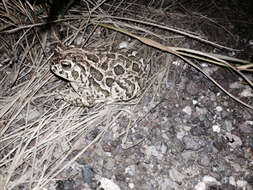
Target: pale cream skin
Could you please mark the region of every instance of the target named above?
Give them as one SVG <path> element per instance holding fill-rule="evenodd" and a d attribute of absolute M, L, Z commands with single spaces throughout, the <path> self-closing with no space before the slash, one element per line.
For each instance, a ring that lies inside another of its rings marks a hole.
<path fill-rule="evenodd" d="M 143 62 L 139 61 L 135 56 L 125 53 L 115 53 L 103 50 L 91 50 L 80 48 L 72 47 L 65 50 L 58 48 L 51 68 L 52 72 L 58 76 L 66 80 L 70 83 L 72 90 L 67 94 L 60 93 L 60 98 L 76 106 L 91 107 L 98 103 L 111 103 L 123 101 L 126 102 L 140 95 L 144 88 L 147 77 L 144 67 Z"/>

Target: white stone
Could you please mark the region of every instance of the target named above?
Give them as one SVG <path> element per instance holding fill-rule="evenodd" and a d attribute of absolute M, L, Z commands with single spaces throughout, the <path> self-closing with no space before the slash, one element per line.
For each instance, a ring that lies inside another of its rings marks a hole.
<path fill-rule="evenodd" d="M 134 188 L 134 184 L 133 183 L 129 183 L 128 185 L 130 189 L 133 189 Z"/>
<path fill-rule="evenodd" d="M 160 147 L 161 153 L 164 154 L 167 152 L 168 148 L 163 142 L 162 145 Z"/>
<path fill-rule="evenodd" d="M 129 47 L 129 43 L 127 41 L 123 41 L 119 44 L 118 49 L 128 48 Z"/>
<path fill-rule="evenodd" d="M 229 177 L 229 182 L 231 185 L 236 186 L 235 178 L 232 176 Z"/>
<path fill-rule="evenodd" d="M 126 173 L 131 176 L 134 176 L 135 172 L 136 168 L 135 170 L 135 165 L 131 165 L 126 168 L 125 169 L 125 173 Z"/>
<path fill-rule="evenodd" d="M 187 113 L 185 114 L 191 115 L 192 114 L 192 110 L 190 106 L 186 106 L 183 110 L 183 112 Z"/>
<path fill-rule="evenodd" d="M 158 151 L 157 151 L 155 146 L 150 146 L 146 149 L 146 153 L 147 157 L 153 156 L 157 157 L 158 155 Z"/>
<path fill-rule="evenodd" d="M 187 134 L 183 131 L 179 132 L 176 134 L 177 139 L 182 140 L 182 138 Z"/>
<path fill-rule="evenodd" d="M 242 84 L 238 82 L 235 82 L 231 84 L 230 83 L 229 88 L 236 89 L 242 88 L 243 85 Z"/>
<path fill-rule="evenodd" d="M 253 125 L 253 121 L 249 120 L 245 122 L 246 124 Z"/>
<path fill-rule="evenodd" d="M 247 183 L 247 181 L 242 180 L 238 180 L 237 183 L 237 188 L 241 188 L 244 189 L 246 187 Z"/>
<path fill-rule="evenodd" d="M 253 93 L 252 93 L 251 89 L 247 89 L 249 88 L 245 89 L 240 93 L 240 96 L 245 97 L 253 97 Z"/>
<path fill-rule="evenodd" d="M 180 61 L 173 61 L 172 64 L 178 66 L 180 65 Z"/>
<path fill-rule="evenodd" d="M 206 184 L 204 182 L 200 182 L 195 186 L 195 190 L 206 190 Z"/>
<path fill-rule="evenodd" d="M 195 105 L 199 102 L 195 100 L 194 100 L 192 101 L 193 105 Z"/>
<path fill-rule="evenodd" d="M 220 131 L 220 126 L 218 125 L 213 125 L 212 127 L 213 131 L 219 133 Z"/>
<path fill-rule="evenodd" d="M 201 63 L 201 66 L 204 67 L 208 67 L 208 64 L 206 63 Z"/>
<path fill-rule="evenodd" d="M 217 106 L 216 109 L 216 111 L 220 112 L 224 109 L 220 106 Z"/>
<path fill-rule="evenodd" d="M 214 177 L 210 176 L 204 176 L 202 181 L 207 184 L 208 183 L 220 184 L 221 183 L 217 181 Z"/>
<path fill-rule="evenodd" d="M 103 178 L 103 177 L 99 180 L 100 184 L 97 188 L 97 190 L 104 188 L 102 189 L 106 190 L 120 190 L 119 186 L 112 181 L 106 178 Z"/>

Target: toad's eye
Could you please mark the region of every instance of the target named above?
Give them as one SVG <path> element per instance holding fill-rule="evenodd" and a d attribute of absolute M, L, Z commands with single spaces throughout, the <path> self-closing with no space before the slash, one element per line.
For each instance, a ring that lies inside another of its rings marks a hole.
<path fill-rule="evenodd" d="M 66 60 L 65 60 L 61 62 L 61 65 L 64 70 L 70 70 L 72 66 L 71 62 Z"/>

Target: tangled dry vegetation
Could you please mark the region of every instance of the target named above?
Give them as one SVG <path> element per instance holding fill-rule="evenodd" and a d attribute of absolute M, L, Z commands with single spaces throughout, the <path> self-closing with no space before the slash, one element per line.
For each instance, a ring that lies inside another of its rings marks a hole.
<path fill-rule="evenodd" d="M 220 49 L 220 52 L 238 52 L 238 50 L 226 47 L 213 41 L 223 43 L 219 38 L 221 33 L 227 43 L 233 35 L 226 30 L 227 26 L 222 26 L 207 17 L 193 12 L 191 16 L 177 12 L 164 14 L 163 1 L 152 7 L 152 2 L 147 6 L 131 3 L 124 1 L 119 2 L 115 1 L 81 1 L 71 6 L 66 13 L 48 22 L 48 5 L 37 5 L 31 1 L 3 0 L 0 4 L 0 60 L 0 86 L 0 186 L 10 190 L 22 187 L 26 189 L 40 189 L 53 182 L 63 173 L 85 152 L 99 141 L 105 132 L 112 129 L 118 119 L 127 118 L 128 127 L 117 132 L 118 138 L 122 138 L 122 146 L 127 147 L 126 141 L 128 130 L 141 116 L 137 114 L 143 108 L 139 105 L 144 95 L 138 99 L 136 105 L 98 105 L 85 112 L 83 108 L 70 106 L 66 103 L 55 98 L 59 89 L 65 88 L 66 83 L 55 77 L 50 71 L 50 63 L 54 49 L 58 44 L 67 46 L 74 44 L 93 47 L 107 45 L 118 44 L 122 41 L 130 41 L 130 46 L 138 47 L 149 60 L 155 74 L 152 79 L 149 88 L 145 91 L 160 92 L 168 80 L 174 80 L 176 88 L 176 81 L 180 79 L 180 66 L 173 77 L 168 75 L 173 59 L 180 59 L 194 67 L 211 80 L 240 104 L 244 105 L 244 109 L 252 109 L 252 99 L 239 99 L 236 94 L 230 94 L 229 89 L 223 88 L 222 81 L 216 82 L 196 62 L 201 60 L 212 64 L 218 67 L 229 68 L 230 72 L 237 74 L 244 80 L 245 84 L 252 88 L 252 80 L 245 73 L 249 74 L 253 72 L 253 63 L 229 57 L 222 57 L 216 54 L 204 54 L 214 49 Z M 159 96 L 155 93 L 145 111 L 149 112 L 158 102 Z M 91 140 L 84 141 L 96 127 L 100 131 Z M 211 40 L 206 39 L 209 27 L 213 32 L 210 36 Z M 231 58 L 235 64 L 231 65 Z M 140 14 L 139 10 L 143 10 Z"/>

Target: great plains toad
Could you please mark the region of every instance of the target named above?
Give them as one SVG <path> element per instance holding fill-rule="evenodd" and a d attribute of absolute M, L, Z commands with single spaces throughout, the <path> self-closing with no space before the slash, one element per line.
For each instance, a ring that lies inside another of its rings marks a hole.
<path fill-rule="evenodd" d="M 127 52 L 114 52 L 103 49 L 89 49 L 74 47 L 62 48 L 58 47 L 56 50 L 51 67 L 51 71 L 56 75 L 68 81 L 72 87 L 69 93 L 65 94 L 62 93 L 60 98 L 76 106 L 91 107 L 98 103 L 105 103 L 126 102 L 134 98 L 139 96 L 142 92 L 145 86 L 148 74 L 146 67 L 142 60 L 131 53 Z"/>

